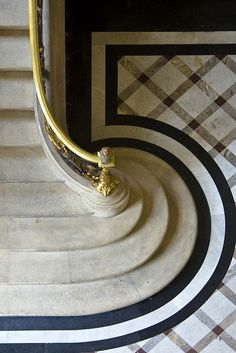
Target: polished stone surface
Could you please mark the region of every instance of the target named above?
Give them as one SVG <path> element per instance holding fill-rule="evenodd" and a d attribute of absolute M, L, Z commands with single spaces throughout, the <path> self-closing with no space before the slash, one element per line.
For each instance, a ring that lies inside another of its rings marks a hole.
<path fill-rule="evenodd" d="M 31 70 L 30 49 L 29 45 L 28 32 L 26 31 L 10 31 L 12 32 L 6 31 L 0 31 L 0 66 L 1 70 L 11 70 L 15 71 L 19 70 L 23 70 L 27 71 Z M 2 13 L 1 2 L 0 4 L 1 11 Z"/>
<path fill-rule="evenodd" d="M 40 315 L 56 314 L 55 301 L 60 309 L 60 315 L 74 314 L 74 303 L 80 303 L 82 308 L 87 306 L 89 301 L 91 311 L 103 310 L 102 303 L 92 301 L 94 292 L 88 290 L 88 284 L 82 284 L 80 293 L 75 284 L 52 285 L 44 283 L 48 281 L 68 280 L 68 262 L 63 253 L 75 249 L 87 249 L 104 246 L 106 241 L 116 242 L 128 232 L 132 232 L 142 213 L 142 202 L 134 201 L 131 196 L 130 208 L 125 211 L 128 222 L 124 224 L 121 213 L 113 219 L 99 220 L 99 227 L 96 218 L 87 214 L 70 218 L 71 217 L 3 217 L 0 225 L 2 234 L 0 238 L 1 264 L 6 265 L 7 251 L 14 253 L 11 270 L 7 273 L 5 266 L 1 266 L 0 274 L 5 281 L 16 281 L 22 277 L 22 271 L 26 271 L 25 281 L 34 281 L 33 273 L 37 274 L 40 259 L 42 268 L 49 251 L 53 262 L 48 261 L 48 273 L 40 272 L 38 278 L 44 285 L 29 284 L 22 286 L 1 284 L 1 315 L 6 314 L 6 308 L 14 314 L 19 312 L 19 306 L 34 294 L 37 301 Z M 161 146 L 175 154 L 185 163 L 199 181 L 210 205 L 213 226 L 209 251 L 202 267 L 189 286 L 169 303 L 148 315 L 141 311 L 140 318 L 105 327 L 86 330 L 22 330 L 15 330 L 10 326 L 4 326 L 4 331 L 0 332 L 0 343 L 15 343 L 46 342 L 41 351 L 50 351 L 50 342 L 80 342 L 103 339 L 126 334 L 154 325 L 177 312 L 200 292 L 204 284 L 212 274 L 223 246 L 224 222 L 223 208 L 216 187 L 201 164 L 197 162 L 194 156 L 169 139 L 165 139 L 159 134 L 150 134 L 144 129 L 121 127 L 115 131 L 109 127 L 105 133 L 103 124 L 105 103 L 103 90 L 94 84 L 97 90 L 94 96 L 98 98 L 98 104 L 94 112 L 100 116 L 94 116 L 94 137 L 125 136 L 142 139 Z M 228 71 L 222 65 L 229 64 L 233 70 L 234 55 L 228 55 L 226 61 L 216 62 L 219 68 L 206 75 L 206 84 L 197 87 L 194 97 L 200 100 L 202 109 L 207 101 L 201 94 L 205 88 L 211 99 L 217 98 L 216 92 L 222 95 L 222 89 L 231 85 L 231 89 L 223 97 L 230 105 L 224 104 L 223 100 L 216 101 L 225 109 L 219 108 L 215 115 L 197 117 L 198 127 L 193 123 L 188 126 L 199 111 L 199 106 L 193 101 L 189 105 L 189 100 L 183 99 L 179 101 L 182 109 L 166 109 L 160 116 L 154 106 L 146 87 L 142 87 L 143 94 L 138 95 L 139 105 L 133 98 L 132 107 L 138 112 L 146 113 L 155 112 L 148 117 L 166 122 L 184 131 L 201 144 L 212 156 L 224 172 L 232 191 L 235 192 L 235 131 L 230 118 L 235 118 L 235 92 L 232 80 L 234 74 L 227 75 Z M 144 341 L 136 334 L 135 344 L 115 349 L 108 349 L 107 353 L 152 352 L 218 352 L 231 353 L 236 350 L 235 319 L 235 295 L 236 289 L 234 257 L 229 271 L 213 297 L 199 310 L 193 315 L 173 329 Z M 98 33 L 95 36 L 98 53 L 104 54 L 104 44 L 150 44 L 235 43 L 235 32 L 189 33 L 151 33 L 143 32 L 134 34 L 130 33 L 116 33 L 111 36 Z M 35 127 L 29 117 L 16 111 L 3 111 L 4 115 L 0 111 L 1 123 L 0 140 L 2 145 L 12 146 L 38 144 Z M 187 67 L 195 71 L 210 58 L 202 55 L 181 57 L 177 52 L 178 60 L 169 62 L 160 75 L 153 77 L 154 82 L 170 95 L 183 78 L 183 73 L 178 69 Z M 141 298 L 139 293 L 133 290 L 133 282 L 137 277 L 136 270 L 127 278 L 115 283 L 111 278 L 109 287 L 104 291 L 103 281 L 98 281 L 97 296 L 103 298 L 112 307 L 119 307 L 119 297 L 125 296 L 127 303 L 139 302 Z M 27 26 L 27 1 L 9 1 L 1 0 L 0 18 L 1 26 Z M 37 179 L 32 169 L 28 174 L 19 168 L 20 159 L 23 163 L 22 168 L 28 164 L 20 158 L 17 162 L 19 175 L 14 174 L 14 161 L 7 167 L 13 180 Z M 126 68 L 119 62 L 119 94 L 135 79 Z M 93 77 L 98 78 L 97 82 L 104 86 L 104 56 L 97 55 L 97 62 L 101 63 L 101 71 L 93 61 Z M 150 62 L 147 57 L 126 57 L 127 60 L 134 59 L 130 67 L 137 64 L 141 71 L 147 71 Z M 150 289 L 149 284 L 143 281 L 140 291 L 144 298 Z M 35 312 L 35 300 L 27 303 L 29 312 Z M 5 94 L 8 104 L 2 108 L 16 109 Z M 112 221 L 114 226 L 119 232 L 113 234 L 109 231 Z M 152 273 L 151 260 L 144 265 Z M 151 171 L 160 179 L 161 170 Z M 9 92 L 17 93 L 9 85 L 5 80 Z M 34 262 L 33 256 L 36 252 L 42 253 Z M 30 255 L 27 262 L 20 252 Z M 16 66 L 23 68 L 23 62 L 16 61 Z M 24 88 L 23 82 L 19 81 L 18 88 Z M 119 112 L 123 112 L 127 106 L 119 107 Z M 149 102 L 150 106 L 143 103 L 142 97 Z M 25 96 L 21 94 L 22 102 L 28 95 L 27 91 Z M 24 349 L 29 352 L 32 347 L 28 345 Z M 62 193 L 58 199 L 58 203 L 62 203 Z M 86 220 L 85 224 L 80 224 L 81 218 Z M 216 147 L 218 140 L 224 144 Z M 30 152 L 25 149 L 26 156 L 30 156 Z M 46 180 L 51 173 L 45 172 Z M 64 290 L 70 295 L 62 296 Z M 46 169 L 46 162 L 42 160 L 42 164 Z M 40 171 L 38 179 L 44 177 Z M 28 314 L 22 309 L 21 315 Z M 11 50 L 10 41 L 7 49 Z M 184 107 L 188 114 L 183 114 Z M 120 346 L 125 342 L 120 339 Z M 159 98 L 153 96 L 157 103 Z M 4 60 L 3 69 L 7 66 Z M 47 231 L 50 227 L 50 238 Z M 16 101 L 18 108 L 22 106 Z M 89 221 L 91 228 L 86 226 Z M 10 353 L 13 348 L 8 346 Z M 72 318 L 65 322 L 72 322 Z M 8 349 L 1 346 L 1 350 Z M 15 9 L 13 13 L 11 6 Z"/>
<path fill-rule="evenodd" d="M 21 190 L 31 187 L 30 193 L 34 201 L 33 190 L 37 193 L 42 184 L 40 195 L 49 191 L 42 210 L 38 201 L 34 206 L 27 197 L 28 207 L 25 201 L 25 195 L 20 193 L 15 200 L 22 200 L 20 205 L 9 203 L 15 188 L 5 190 L 4 210 L 8 212 L 8 217 L 3 219 L 2 229 L 6 236 L 2 238 L 0 255 L 2 267 L 0 275 L 0 291 L 2 300 L 1 312 L 7 315 L 19 314 L 32 315 L 69 315 L 90 314 L 119 308 L 139 301 L 154 294 L 168 284 L 181 270 L 191 255 L 195 241 L 197 229 L 196 211 L 192 197 L 186 185 L 175 171 L 163 161 L 147 153 L 131 149 L 118 149 L 116 152 L 119 162 L 117 167 L 127 175 L 131 188 L 129 207 L 119 215 L 106 220 L 83 214 L 73 201 L 77 196 L 69 197 L 70 207 L 66 204 L 65 193 L 63 197 L 63 205 L 53 202 L 54 198 L 51 188 L 47 191 L 48 183 L 30 185 L 21 184 Z M 75 220 L 71 222 L 72 235 L 63 228 L 59 227 L 68 210 L 81 214 L 77 221 L 79 226 L 77 232 Z M 57 302 L 52 303 L 52 293 L 56 291 L 58 298 Z M 56 185 L 57 194 L 63 196 L 60 184 Z M 49 229 L 44 229 L 48 224 L 54 230 L 50 239 Z M 92 235 L 96 228 L 96 237 L 88 241 Z M 87 229 L 88 224 L 95 225 L 91 230 Z M 44 294 L 44 305 L 41 301 L 42 290 Z M 47 203 L 54 206 L 53 210 L 48 208 Z M 112 291 L 113 301 L 108 299 Z M 27 302 L 21 300 L 26 294 Z M 43 241 L 47 233 L 46 246 Z M 77 249 L 70 244 L 71 239 Z M 70 299 L 70 307 L 65 303 Z M 30 219 L 20 218 L 27 215 Z M 25 229 L 26 235 L 19 229 Z M 86 291 L 86 300 L 82 294 Z M 74 290 L 78 291 L 75 298 Z M 98 295 L 102 289 L 103 295 Z M 59 226 L 55 214 L 59 219 Z M 53 217 L 45 221 L 49 216 Z"/>
<path fill-rule="evenodd" d="M 55 174 L 53 168 L 50 164 L 45 155 L 41 146 L 2 146 L 0 150 L 0 183 L 3 182 L 27 182 L 31 183 L 36 182 L 55 182 L 60 181 Z"/>
<path fill-rule="evenodd" d="M 12 1 L 5 0 L 1 0 L 0 3 L 1 12 L 0 13 L 0 21 L 1 27 L 10 29 L 15 28 L 25 29 L 28 28 L 28 13 L 27 0 L 10 0 Z"/>
<path fill-rule="evenodd" d="M 0 74 L 0 109 L 16 109 L 23 110 L 21 109 L 31 110 L 33 109 L 34 93 L 33 89 L 32 74 L 31 72 L 18 71 L 14 72 L 10 71 L 2 71 Z"/>
<path fill-rule="evenodd" d="M 1 126 L 0 135 L 0 146 L 22 146 L 39 145 L 40 143 L 39 135 L 36 127 L 34 114 L 33 111 L 28 111 L 6 110 L 0 110 L 0 122 Z"/>

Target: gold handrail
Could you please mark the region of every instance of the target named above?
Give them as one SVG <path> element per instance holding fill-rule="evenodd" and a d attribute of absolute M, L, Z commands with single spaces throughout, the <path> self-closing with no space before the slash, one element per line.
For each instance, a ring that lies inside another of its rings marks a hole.
<path fill-rule="evenodd" d="M 51 128 L 55 134 L 64 145 L 75 154 L 83 159 L 95 164 L 101 165 L 100 157 L 91 153 L 86 151 L 73 142 L 62 130 L 58 125 L 50 110 L 46 97 L 44 88 L 40 57 L 39 46 L 38 18 L 37 0 L 29 0 L 29 19 L 30 41 L 32 61 L 32 65 L 34 81 L 38 99 L 46 120 L 48 124 Z"/>

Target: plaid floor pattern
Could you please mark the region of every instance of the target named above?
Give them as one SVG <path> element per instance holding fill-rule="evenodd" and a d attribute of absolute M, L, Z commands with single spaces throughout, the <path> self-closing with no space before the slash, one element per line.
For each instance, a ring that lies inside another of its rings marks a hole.
<path fill-rule="evenodd" d="M 220 56 L 124 56 L 119 60 L 118 69 L 118 113 L 144 116 L 166 122 L 180 129 L 193 138 L 203 146 L 215 160 L 224 172 L 233 193 L 235 193 L 236 183 L 235 169 L 236 165 L 236 93 L 236 56 L 232 55 Z"/>
<path fill-rule="evenodd" d="M 236 56 L 209 56 L 124 56 L 119 60 L 118 69 L 118 101 L 117 110 L 118 114 L 140 115 L 166 122 L 180 129 L 193 138 L 206 149 L 223 171 L 235 198 L 236 196 L 236 175 L 235 171 L 236 157 Z M 108 350 L 107 353 L 215 353 L 232 353 L 236 351 L 236 250 L 230 267 L 223 281 L 209 300 L 193 315 L 176 327 L 153 338 L 124 347 Z"/>

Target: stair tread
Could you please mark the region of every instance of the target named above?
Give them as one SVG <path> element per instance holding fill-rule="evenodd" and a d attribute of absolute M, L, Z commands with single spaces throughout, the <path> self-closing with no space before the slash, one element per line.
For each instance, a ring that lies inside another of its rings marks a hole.
<path fill-rule="evenodd" d="M 28 4 L 27 0 L 0 0 L 0 21 L 1 27 L 6 28 L 28 28 Z"/>
<path fill-rule="evenodd" d="M 154 190 L 159 190 L 152 198 L 154 208 L 156 212 L 150 212 L 142 211 L 137 220 L 138 221 L 133 224 L 135 231 L 126 230 L 121 238 L 116 241 L 109 240 L 109 232 L 107 239 L 108 243 L 103 246 L 98 245 L 92 248 L 67 250 L 65 251 L 29 251 L 25 252 L 19 251 L 0 251 L 0 283 L 24 284 L 43 283 L 77 283 L 95 281 L 129 272 L 137 268 L 148 260 L 158 248 L 162 242 L 163 238 L 167 229 L 168 219 L 168 207 L 165 193 L 158 180 L 150 175 L 150 179 L 152 183 L 150 194 L 152 195 Z M 104 220 L 95 219 L 90 215 L 85 215 L 78 220 L 78 224 L 77 237 L 83 237 L 88 225 L 93 226 L 93 230 L 100 233 L 101 238 L 104 236 L 104 227 L 109 231 L 112 227 L 116 233 L 120 233 L 120 229 L 114 228 L 117 224 L 115 224 L 116 217 L 110 219 L 109 224 L 105 224 Z M 146 189 L 144 200 L 141 199 L 144 194 L 136 183 L 133 193 L 136 197 L 132 200 L 131 207 L 133 202 L 144 202 L 144 208 L 146 208 L 150 201 L 150 196 Z M 127 217 L 132 215 L 131 208 L 120 215 L 120 222 L 125 223 Z M 146 243 L 147 235 L 149 240 Z"/>
<path fill-rule="evenodd" d="M 0 109 L 33 109 L 34 103 L 34 91 L 33 86 L 32 73 L 28 72 L 0 71 Z"/>
<path fill-rule="evenodd" d="M 0 251 L 60 251 L 84 249 L 88 249 L 105 245 L 121 239 L 132 232 L 141 217 L 143 210 L 143 202 L 138 192 L 131 194 L 130 200 L 127 209 L 115 217 L 107 218 L 99 218 L 88 215 L 83 215 L 80 217 L 54 217 L 48 218 L 24 218 L 2 217 L 0 223 Z M 111 232 L 112 228 L 116 231 Z"/>
<path fill-rule="evenodd" d="M 114 286 L 112 280 L 97 281 L 92 291 L 89 283 L 71 284 L 51 284 L 29 285 L 0 285 L 0 311 L 7 315 L 14 313 L 24 316 L 29 313 L 31 315 L 48 316 L 48 313 L 53 316 L 70 315 L 81 315 L 104 311 L 104 301 L 106 304 L 106 310 L 112 310 L 120 304 L 117 300 L 117 293 L 123 296 L 126 300 L 127 305 L 140 300 L 137 290 L 131 280 L 130 281 L 124 280 Z M 94 301 L 94 298 L 101 298 L 102 295 L 103 301 L 98 300 Z M 105 285 L 107 290 L 103 290 Z"/>
<path fill-rule="evenodd" d="M 35 145 L 39 145 L 40 141 L 39 134 L 37 129 L 34 115 L 34 111 L 17 111 L 11 110 L 7 111 L 3 110 L 0 110 L 0 127 L 1 125 L 0 134 L 0 146 L 18 146 Z"/>
<path fill-rule="evenodd" d="M 61 182 L 55 182 L 47 183 L 49 182 L 19 183 L 9 183 L 0 183 L 0 193 L 1 197 L 0 210 L 0 216 L 11 217 L 66 217 L 70 216 L 75 217 L 84 214 L 89 213 L 85 210 L 79 195 L 72 191 L 65 185 Z"/>
<path fill-rule="evenodd" d="M 29 39 L 29 35 L 27 31 L 21 32 L 12 31 L 12 33 L 8 31 L 0 31 L 0 70 L 31 70 L 30 47 Z"/>
<path fill-rule="evenodd" d="M 50 162 L 47 158 L 41 146 L 0 146 L 0 182 L 47 182 L 58 181 L 59 179 L 55 172 L 55 171 Z"/>

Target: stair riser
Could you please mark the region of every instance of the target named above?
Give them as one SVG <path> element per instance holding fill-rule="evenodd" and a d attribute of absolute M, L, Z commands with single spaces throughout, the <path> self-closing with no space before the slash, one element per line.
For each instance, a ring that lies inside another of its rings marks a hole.
<path fill-rule="evenodd" d="M 0 109 L 28 109 L 32 110 L 34 105 L 34 94 L 33 87 L 32 74 L 25 72 L 0 72 Z"/>
<path fill-rule="evenodd" d="M 50 182 L 59 180 L 54 172 L 50 163 L 46 157 L 41 147 L 2 147 L 0 150 L 0 182 Z"/>
<path fill-rule="evenodd" d="M 36 127 L 34 113 L 31 111 L 0 111 L 0 127 L 1 125 L 0 134 L 0 146 L 19 146 L 36 145 L 40 145 L 40 140 L 37 128 Z"/>
<path fill-rule="evenodd" d="M 140 299 L 139 295 L 131 280 L 130 281 L 123 279 L 114 287 L 112 281 L 98 281 L 96 287 L 95 286 L 91 292 L 90 287 L 87 283 L 68 285 L 22 285 L 0 285 L 0 295 L 1 299 L 0 304 L 0 311 L 6 315 L 14 316 L 15 314 L 24 316 L 28 315 L 47 316 L 49 312 L 51 316 L 72 315 L 86 315 L 92 312 L 104 312 L 103 302 L 106 302 L 106 311 L 114 309 L 114 305 L 116 308 L 118 303 L 117 296 L 117 292 L 124 297 L 128 303 L 138 302 Z M 97 299 L 103 297 L 102 301 Z M 93 301 L 95 297 L 97 300 Z"/>
<path fill-rule="evenodd" d="M 1 196 L 0 211 L 0 216 L 13 217 L 74 217 L 88 213 L 83 207 L 81 203 L 80 196 L 69 190 L 66 186 L 61 183 L 0 183 L 0 192 Z"/>
<path fill-rule="evenodd" d="M 0 21 L 1 27 L 8 28 L 28 28 L 28 1 L 26 0 L 0 0 Z"/>
<path fill-rule="evenodd" d="M 130 203 L 128 207 L 123 213 L 112 218 L 99 218 L 88 215 L 84 215 L 81 217 L 57 218 L 1 218 L 0 223 L 0 251 L 43 251 L 47 252 L 54 251 L 62 251 L 94 248 L 108 244 L 123 239 L 126 235 L 131 233 L 143 214 L 143 203 L 139 194 L 132 193 L 130 199 Z"/>
<path fill-rule="evenodd" d="M 20 70 L 31 70 L 30 48 L 29 43 L 29 36 L 28 31 L 21 32 L 13 31 L 0 31 L 0 70 L 11 70 L 15 71 Z"/>
<path fill-rule="evenodd" d="M 12 283 L 21 282 L 24 277 L 26 283 L 36 283 L 36 281 L 39 283 L 53 283 L 58 282 L 65 283 L 69 283 L 70 280 L 67 253 L 51 253 L 49 258 L 46 253 L 38 253 L 36 257 L 34 253 L 28 253 L 26 257 L 23 253 L 14 252 L 16 253 L 0 253 L 0 283 Z"/>

